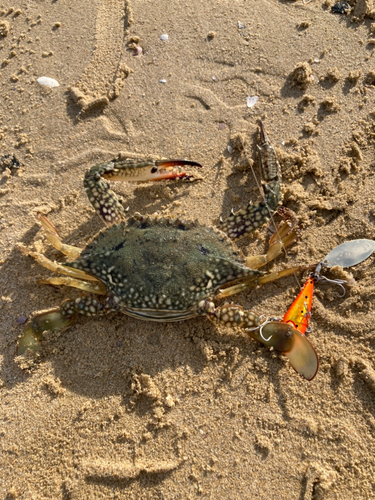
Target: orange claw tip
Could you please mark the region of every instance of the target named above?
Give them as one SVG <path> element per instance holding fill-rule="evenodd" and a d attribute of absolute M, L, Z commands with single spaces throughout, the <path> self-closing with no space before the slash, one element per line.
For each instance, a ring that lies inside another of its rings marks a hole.
<path fill-rule="evenodd" d="M 158 166 L 164 167 L 185 166 L 195 166 L 201 168 L 202 168 L 202 165 L 196 162 L 187 160 L 158 160 L 154 163 Z"/>
<path fill-rule="evenodd" d="M 158 176 L 151 180 L 157 181 L 162 180 L 182 178 L 187 177 L 187 176 L 186 172 L 174 172 L 170 171 L 172 172 L 166 172 L 162 174 L 159 174 Z"/>
<path fill-rule="evenodd" d="M 300 374 L 304 379 L 311 381 L 317 374 L 319 366 L 319 361 L 315 350 L 307 338 L 297 330 L 293 329 L 294 333 L 294 342 L 290 351 L 284 353 L 284 355 L 288 357 L 290 363 L 296 372 Z"/>

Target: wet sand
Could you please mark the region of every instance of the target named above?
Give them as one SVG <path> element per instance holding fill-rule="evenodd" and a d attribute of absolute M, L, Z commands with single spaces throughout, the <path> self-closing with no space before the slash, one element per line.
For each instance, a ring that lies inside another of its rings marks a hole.
<path fill-rule="evenodd" d="M 116 183 L 114 188 L 131 212 L 193 219 L 212 226 L 252 200 L 258 203 L 260 175 L 256 152 L 257 119 L 261 118 L 279 156 L 283 174 L 284 205 L 297 213 L 302 229 L 297 243 L 265 270 L 270 271 L 317 262 L 342 241 L 360 238 L 375 239 L 374 151 L 375 15 L 369 2 L 359 0 L 349 15 L 332 14 L 331 3 L 275 1 L 157 2 L 112 0 L 91 2 L 5 0 L 0 8 L 1 153 L 0 168 L 0 269 L 1 297 L 0 497 L 6 499 L 214 499 L 341 500 L 374 498 L 375 409 L 374 256 L 349 271 L 354 280 L 342 299 L 338 287 L 319 283 L 314 298 L 309 338 L 319 354 L 320 371 L 311 383 L 300 378 L 282 355 L 249 339 L 243 331 L 217 326 L 202 318 L 167 324 L 144 322 L 120 314 L 81 319 L 67 331 L 49 335 L 39 356 L 14 357 L 24 318 L 81 294 L 76 289 L 37 285 L 36 280 L 52 274 L 16 248 L 20 243 L 61 262 L 65 258 L 48 244 L 34 216 L 42 212 L 54 224 L 65 243 L 83 247 L 103 225 L 86 198 L 82 183 L 85 171 L 94 163 L 107 161 L 120 153 L 146 157 L 188 158 L 202 163 L 201 181 L 146 184 Z M 264 315 L 282 316 L 290 306 L 307 274 L 303 272 L 233 297 L 235 303 Z M 269 232 L 266 226 L 237 242 L 245 256 L 266 252 Z M 48 89 L 35 82 L 41 76 L 57 79 L 59 87 Z M 260 97 L 252 108 L 247 107 L 247 97 Z M 333 279 L 343 275 L 338 270 L 326 274 Z M 142 47 L 142 55 L 134 56 L 134 46 Z"/>

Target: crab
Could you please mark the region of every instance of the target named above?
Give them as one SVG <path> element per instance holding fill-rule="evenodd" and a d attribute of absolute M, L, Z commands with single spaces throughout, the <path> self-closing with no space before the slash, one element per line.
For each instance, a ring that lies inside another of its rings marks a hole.
<path fill-rule="evenodd" d="M 221 222 L 218 229 L 192 221 L 136 214 L 126 220 L 126 212 L 107 181 L 145 182 L 187 177 L 184 166 L 201 166 L 197 163 L 185 160 L 144 160 L 120 159 L 93 166 L 85 175 L 84 186 L 90 202 L 107 227 L 99 232 L 83 249 L 63 243 L 51 222 L 42 215 L 39 219 L 49 242 L 72 260 L 62 264 L 47 259 L 43 254 L 23 248 L 23 252 L 33 257 L 43 266 L 66 277 L 52 277 L 38 281 L 45 284 L 64 285 L 80 289 L 87 293 L 78 298 L 66 300 L 58 307 L 36 313 L 26 325 L 18 343 L 18 356 L 29 349 L 39 351 L 45 332 L 68 328 L 80 316 L 99 316 L 118 311 L 138 319 L 161 322 L 181 321 L 198 316 L 206 316 L 213 322 L 230 327 L 240 327 L 253 338 L 286 354 L 295 370 L 305 378 L 311 380 L 317 369 L 315 352 L 306 337 L 289 324 L 271 320 L 232 303 L 216 306 L 212 299 L 227 297 L 253 286 L 268 282 L 291 273 L 290 269 L 266 275 L 258 269 L 274 259 L 296 239 L 296 230 L 287 217 L 271 238 L 267 254 L 246 258 L 235 248 L 233 241 L 263 225 L 279 208 L 281 197 L 281 170 L 275 151 L 266 134 L 262 122 L 258 121 L 261 146 L 258 146 L 263 179 L 264 199 L 255 206 L 251 203 Z"/>

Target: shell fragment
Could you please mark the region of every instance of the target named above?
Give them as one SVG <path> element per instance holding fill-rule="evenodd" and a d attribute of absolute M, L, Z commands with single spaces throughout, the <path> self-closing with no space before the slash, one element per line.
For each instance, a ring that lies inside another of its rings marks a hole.
<path fill-rule="evenodd" d="M 50 88 L 59 87 L 59 84 L 55 79 L 47 77 L 39 77 L 37 80 L 37 81 L 40 85 L 45 86 Z"/>
<path fill-rule="evenodd" d="M 246 97 L 247 103 L 247 107 L 252 108 L 256 104 L 259 99 L 259 97 L 257 96 Z"/>

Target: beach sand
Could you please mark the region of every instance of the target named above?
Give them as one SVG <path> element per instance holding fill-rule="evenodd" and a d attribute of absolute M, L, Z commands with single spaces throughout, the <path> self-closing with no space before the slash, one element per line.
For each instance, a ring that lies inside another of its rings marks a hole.
<path fill-rule="evenodd" d="M 202 163 L 201 181 L 146 184 L 116 183 L 114 188 L 132 213 L 169 215 L 216 225 L 222 216 L 260 199 L 260 171 L 256 155 L 257 119 L 261 118 L 281 160 L 285 206 L 295 211 L 302 227 L 298 242 L 265 271 L 318 262 L 337 244 L 356 238 L 375 239 L 374 149 L 375 89 L 375 14 L 370 0 L 352 0 L 351 14 L 332 14 L 330 0 L 307 3 L 271 0 L 218 1 L 74 0 L 3 0 L 0 10 L 0 157 L 0 281 L 1 291 L 0 494 L 1 499 L 166 499 L 355 500 L 375 498 L 375 359 L 374 256 L 348 271 L 329 271 L 329 278 L 350 277 L 350 285 L 342 299 L 337 285 L 318 283 L 314 297 L 309 338 L 320 358 L 320 370 L 311 383 L 296 375 L 284 356 L 250 339 L 244 331 L 214 325 L 204 318 L 169 324 L 145 322 L 119 314 L 81 319 L 66 331 L 48 335 L 40 355 L 15 359 L 16 344 L 27 316 L 81 295 L 78 289 L 37 285 L 37 279 L 52 274 L 17 249 L 20 243 L 61 262 L 65 258 L 47 243 L 35 215 L 46 214 L 66 243 L 82 247 L 103 226 L 87 199 L 81 182 L 89 166 L 112 159 L 121 152 L 145 157 L 187 158 Z M 233 297 L 234 302 L 268 316 L 282 316 L 295 298 L 308 273 L 302 272 Z M 265 253 L 270 233 L 266 226 L 237 242 L 244 255 Z M 50 88 L 37 84 L 38 77 L 55 78 L 60 87 Z M 253 107 L 247 107 L 247 97 L 260 97 Z M 134 57 L 134 46 L 142 47 L 142 53 Z"/>

